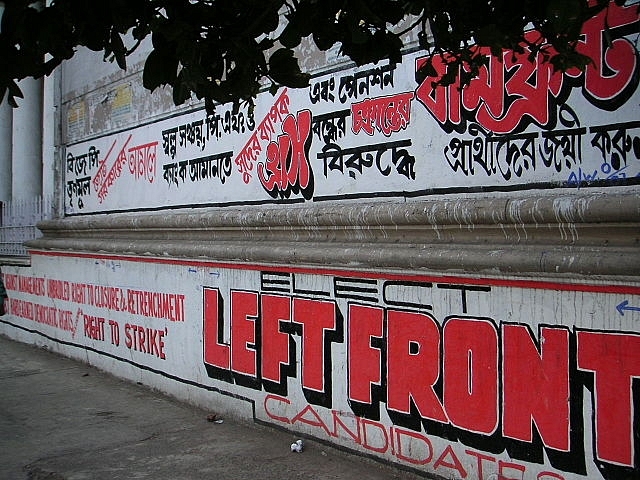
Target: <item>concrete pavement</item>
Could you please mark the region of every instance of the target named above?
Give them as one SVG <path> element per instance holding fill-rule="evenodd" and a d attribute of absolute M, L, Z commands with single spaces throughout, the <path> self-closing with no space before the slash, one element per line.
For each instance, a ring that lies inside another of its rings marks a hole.
<path fill-rule="evenodd" d="M 285 480 L 306 479 L 418 479 L 418 476 L 363 458 L 350 455 L 311 440 L 306 440 L 303 453 L 291 453 L 290 446 L 297 438 L 286 432 L 223 418 L 223 423 L 208 422 L 206 417 L 212 413 L 184 404 L 138 385 L 123 381 L 82 363 L 0 336 L 0 479 L 58 480 L 111 479 L 238 479 Z"/>

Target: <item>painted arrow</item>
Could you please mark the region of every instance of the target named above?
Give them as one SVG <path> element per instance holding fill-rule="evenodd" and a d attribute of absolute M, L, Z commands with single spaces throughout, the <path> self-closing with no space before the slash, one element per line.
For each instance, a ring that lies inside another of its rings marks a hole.
<path fill-rule="evenodd" d="M 640 307 L 638 307 L 628 306 L 628 300 L 625 300 L 619 304 L 616 308 L 620 314 L 620 315 L 624 316 L 624 312 L 625 310 L 630 311 L 640 311 Z"/>

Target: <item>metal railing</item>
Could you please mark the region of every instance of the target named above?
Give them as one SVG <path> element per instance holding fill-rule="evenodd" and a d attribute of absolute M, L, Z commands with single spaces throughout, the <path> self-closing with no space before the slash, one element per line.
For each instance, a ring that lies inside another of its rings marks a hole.
<path fill-rule="evenodd" d="M 36 197 L 29 199 L 0 202 L 1 217 L 0 215 L 0 256 L 19 257 L 28 255 L 28 254 L 23 242 L 37 238 L 41 235 L 36 226 L 37 222 L 46 219 L 50 219 L 52 214 L 52 202 L 51 198 Z"/>

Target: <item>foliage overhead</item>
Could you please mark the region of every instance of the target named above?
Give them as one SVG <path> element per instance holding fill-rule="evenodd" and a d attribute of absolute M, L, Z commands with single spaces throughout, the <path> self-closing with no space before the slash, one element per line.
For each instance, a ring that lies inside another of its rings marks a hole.
<path fill-rule="evenodd" d="M 575 50 L 583 23 L 608 6 L 609 0 L 207 0 L 53 0 L 46 8 L 32 0 L 6 0 L 0 27 L 0 100 L 6 96 L 11 106 L 16 106 L 16 97 L 23 97 L 16 82 L 27 77 L 38 78 L 49 74 L 63 61 L 72 57 L 79 46 L 103 53 L 105 60 L 115 61 L 124 70 L 127 66 L 127 58 L 149 35 L 153 46 L 145 61 L 143 76 L 144 87 L 152 91 L 163 84 L 171 87 L 176 105 L 182 104 L 192 96 L 205 100 L 208 110 L 216 103 L 251 101 L 267 79 L 273 86 L 305 87 L 310 76 L 301 70 L 293 49 L 309 35 L 321 51 L 339 44 L 341 53 L 360 65 L 386 59 L 393 63 L 400 62 L 403 34 L 415 28 L 420 47 L 433 54 L 446 54 L 449 74 L 435 80 L 443 84 L 453 82 L 464 64 L 468 79 L 487 60 L 474 43 L 497 54 L 504 50 L 541 52 L 555 67 L 564 70 L 574 67 L 584 68 L 590 60 Z M 416 75 L 419 81 L 436 74 L 432 66 L 427 62 Z M 542 35 L 534 44 L 524 34 L 532 27 Z"/>

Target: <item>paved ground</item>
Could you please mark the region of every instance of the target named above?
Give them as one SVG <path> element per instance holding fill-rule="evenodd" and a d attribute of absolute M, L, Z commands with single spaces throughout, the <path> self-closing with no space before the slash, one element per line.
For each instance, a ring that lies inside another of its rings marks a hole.
<path fill-rule="evenodd" d="M 207 422 L 208 412 L 186 405 L 137 385 L 119 380 L 87 365 L 0 336 L 0 479 L 58 480 L 131 479 L 151 478 L 155 480 L 198 479 L 312 480 L 317 479 L 416 479 L 420 477 L 365 459 L 349 455 L 310 440 L 305 442 L 305 451 L 299 454 L 290 452 L 290 445 L 296 438 L 278 430 L 232 422 L 227 419 L 221 424 Z"/>

